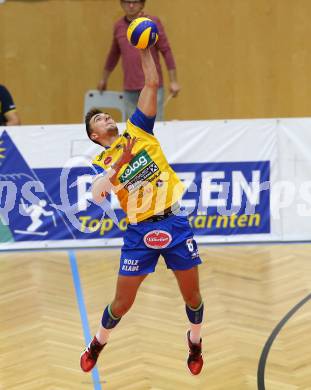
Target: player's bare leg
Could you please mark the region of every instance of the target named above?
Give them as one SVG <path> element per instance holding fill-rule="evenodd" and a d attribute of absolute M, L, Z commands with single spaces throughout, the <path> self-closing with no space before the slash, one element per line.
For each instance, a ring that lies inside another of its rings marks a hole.
<path fill-rule="evenodd" d="M 181 292 L 186 305 L 186 311 L 190 324 L 190 329 L 187 333 L 188 344 L 189 348 L 189 356 L 187 362 L 189 369 L 193 375 L 198 375 L 201 371 L 203 365 L 202 350 L 202 340 L 200 335 L 203 317 L 203 313 L 204 307 L 199 287 L 199 280 L 198 267 L 196 266 L 190 269 L 181 271 L 175 270 L 174 272 Z"/>
<path fill-rule="evenodd" d="M 118 277 L 115 296 L 111 304 L 105 308 L 100 326 L 95 336 L 89 345 L 81 355 L 80 364 L 83 371 L 88 372 L 95 366 L 99 355 L 102 350 L 107 343 L 109 336 L 109 334 L 131 307 L 135 300 L 138 289 L 140 285 L 147 275 L 129 276 L 119 275 Z"/>

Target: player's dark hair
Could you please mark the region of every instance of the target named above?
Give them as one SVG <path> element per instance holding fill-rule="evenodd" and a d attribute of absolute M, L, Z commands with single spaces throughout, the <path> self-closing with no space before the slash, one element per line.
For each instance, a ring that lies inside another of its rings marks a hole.
<path fill-rule="evenodd" d="M 90 125 L 90 122 L 93 116 L 94 116 L 97 114 L 103 113 L 102 112 L 102 111 L 96 108 L 91 108 L 87 113 L 85 117 L 85 121 L 86 131 L 88 136 L 91 141 L 97 144 L 101 145 L 100 143 L 96 141 L 91 138 L 91 135 L 93 131 Z"/>

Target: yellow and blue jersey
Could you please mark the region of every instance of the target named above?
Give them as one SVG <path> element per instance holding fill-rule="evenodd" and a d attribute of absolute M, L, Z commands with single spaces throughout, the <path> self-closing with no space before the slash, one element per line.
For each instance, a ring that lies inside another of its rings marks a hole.
<path fill-rule="evenodd" d="M 164 211 L 178 201 L 183 196 L 184 188 L 180 180 L 177 175 L 168 163 L 158 140 L 153 134 L 153 129 L 155 117 L 151 118 L 146 116 L 137 108 L 131 118 L 127 121 L 125 130 L 113 144 L 97 156 L 93 161 L 93 165 L 97 173 L 103 173 L 115 162 L 120 158 L 123 152 L 123 145 L 126 144 L 128 138 L 132 138 L 136 137 L 137 141 L 133 148 L 132 152 L 135 156 L 130 162 L 122 167 L 113 183 L 113 189 L 117 196 L 121 206 L 127 215 L 128 221 L 131 223 L 139 222 Z"/>

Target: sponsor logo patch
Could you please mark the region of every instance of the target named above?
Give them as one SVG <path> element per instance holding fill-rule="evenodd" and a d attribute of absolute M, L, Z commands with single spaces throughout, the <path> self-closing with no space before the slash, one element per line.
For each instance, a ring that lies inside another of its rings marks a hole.
<path fill-rule="evenodd" d="M 105 158 L 104 163 L 105 164 L 107 165 L 108 164 L 112 161 L 112 157 L 110 156 L 109 156 Z"/>
<path fill-rule="evenodd" d="M 172 242 L 172 238 L 170 234 L 168 232 L 161 230 L 154 230 L 152 231 L 147 233 L 144 237 L 144 242 L 147 247 L 154 249 L 161 249 L 165 248 Z"/>
<path fill-rule="evenodd" d="M 120 177 L 119 179 L 121 183 L 123 183 L 132 179 L 138 173 L 152 162 L 152 161 L 148 153 L 144 150 L 143 151 L 136 155 L 131 161 L 128 165 L 123 173 Z"/>
<path fill-rule="evenodd" d="M 140 267 L 138 264 L 139 262 L 139 260 L 135 259 L 136 260 L 128 259 L 124 259 L 123 261 L 122 270 L 125 271 L 132 272 L 139 271 Z"/>
<path fill-rule="evenodd" d="M 158 170 L 158 166 L 153 162 L 150 164 L 133 178 L 129 183 L 125 185 L 125 187 L 129 192 L 141 187 L 142 183 L 145 182 L 149 181 L 148 179 Z"/>
<path fill-rule="evenodd" d="M 113 157 L 109 156 L 105 158 L 104 163 L 104 164 L 108 165 L 107 164 L 111 163 L 112 159 L 112 158 Z"/>

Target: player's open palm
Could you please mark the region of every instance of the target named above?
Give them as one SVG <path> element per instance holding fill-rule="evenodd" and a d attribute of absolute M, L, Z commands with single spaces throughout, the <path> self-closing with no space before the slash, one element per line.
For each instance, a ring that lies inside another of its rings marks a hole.
<path fill-rule="evenodd" d="M 133 152 L 134 145 L 136 144 L 137 140 L 136 136 L 135 138 L 131 138 L 127 139 L 127 143 L 123 145 L 123 154 L 121 155 L 120 162 L 122 165 L 125 164 L 129 163 L 134 157 L 135 155 Z"/>

